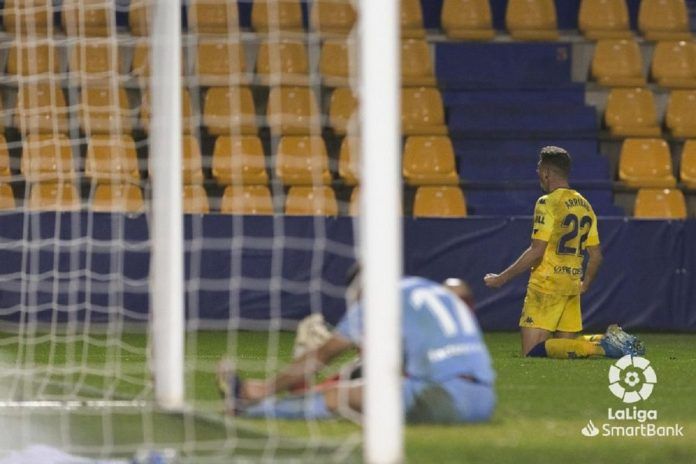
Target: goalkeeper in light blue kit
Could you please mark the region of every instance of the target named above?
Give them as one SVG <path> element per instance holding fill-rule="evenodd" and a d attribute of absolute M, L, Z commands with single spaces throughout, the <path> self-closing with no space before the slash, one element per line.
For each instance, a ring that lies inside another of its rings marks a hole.
<path fill-rule="evenodd" d="M 477 322 L 468 306 L 453 293 L 441 285 L 423 278 L 407 277 L 401 280 L 402 305 L 403 400 L 406 418 L 409 422 L 454 423 L 487 421 L 491 416 L 495 407 L 494 378 L 490 357 Z M 270 417 L 290 419 L 320 419 L 332 417 L 345 407 L 358 412 L 362 411 L 362 379 L 342 380 L 320 389 L 311 390 L 299 395 L 278 396 L 278 394 L 289 391 L 326 365 L 338 355 L 361 345 L 363 325 L 363 306 L 357 301 L 360 293 L 357 269 L 351 277 L 348 291 L 349 309 L 328 340 L 315 349 L 303 354 L 273 378 L 262 380 L 239 380 L 230 361 L 224 359 L 218 367 L 218 388 L 225 399 L 228 412 L 247 417 Z"/>

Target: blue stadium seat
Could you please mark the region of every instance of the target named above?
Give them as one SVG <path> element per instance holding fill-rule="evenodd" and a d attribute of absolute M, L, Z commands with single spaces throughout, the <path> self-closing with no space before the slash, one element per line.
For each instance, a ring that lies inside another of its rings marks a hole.
<path fill-rule="evenodd" d="M 510 104 L 527 105 L 536 105 L 542 102 L 549 104 L 585 105 L 585 89 L 581 86 L 576 87 L 571 87 L 529 90 L 507 90 L 503 89 L 489 90 L 484 89 L 476 90 L 456 90 L 444 91 L 442 94 L 445 107 L 452 107 L 460 105 L 479 105 L 483 104 L 488 105 Z"/>
<path fill-rule="evenodd" d="M 513 215 L 532 216 L 536 200 L 542 195 L 542 191 L 538 188 L 498 189 L 466 189 L 467 202 L 470 215 Z M 623 210 L 613 204 L 613 195 L 611 189 L 579 189 L 581 194 L 591 203 L 596 214 L 602 216 L 624 216 Z"/>
<path fill-rule="evenodd" d="M 458 157 L 460 163 L 459 178 L 469 181 L 530 181 L 537 182 L 536 166 L 537 156 L 526 156 L 497 154 L 486 156 L 468 156 Z M 597 154 L 575 159 L 576 163 L 573 167 L 570 181 L 576 183 L 611 186 L 608 159 Z"/>
<path fill-rule="evenodd" d="M 571 79 L 571 45 L 566 43 L 436 43 L 435 48 L 435 70 L 438 83 L 442 89 L 540 89 L 576 87 L 582 84 L 573 83 Z"/>
<path fill-rule="evenodd" d="M 573 138 L 595 138 L 598 130 L 596 112 L 594 108 L 582 105 L 548 104 L 541 103 L 536 105 L 511 103 L 494 105 L 463 105 L 450 108 L 448 125 L 453 136 L 466 137 L 497 137 L 520 138 L 536 137 Z"/>

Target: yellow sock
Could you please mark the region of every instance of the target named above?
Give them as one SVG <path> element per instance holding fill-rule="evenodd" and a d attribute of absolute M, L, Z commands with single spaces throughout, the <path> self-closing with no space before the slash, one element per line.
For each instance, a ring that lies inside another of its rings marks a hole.
<path fill-rule="evenodd" d="M 604 334 L 587 334 L 585 335 L 580 335 L 576 337 L 576 340 L 583 340 L 593 342 L 599 342 L 604 336 Z"/>
<path fill-rule="evenodd" d="M 548 358 L 565 359 L 587 358 L 594 356 L 601 357 L 605 355 L 604 349 L 598 343 L 585 340 L 575 339 L 552 338 L 545 342 L 545 348 Z"/>

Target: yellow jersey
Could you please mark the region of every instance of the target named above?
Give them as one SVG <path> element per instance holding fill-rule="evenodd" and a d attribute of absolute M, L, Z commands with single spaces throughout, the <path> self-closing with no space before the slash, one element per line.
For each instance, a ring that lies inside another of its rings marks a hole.
<path fill-rule="evenodd" d="M 583 271 L 584 247 L 600 245 L 596 216 L 589 202 L 575 190 L 567 188 L 559 188 L 539 198 L 536 203 L 534 217 L 532 238 L 548 242 L 541 263 L 532 270 L 529 286 L 544 293 L 563 295 L 576 295 L 580 293 Z"/>

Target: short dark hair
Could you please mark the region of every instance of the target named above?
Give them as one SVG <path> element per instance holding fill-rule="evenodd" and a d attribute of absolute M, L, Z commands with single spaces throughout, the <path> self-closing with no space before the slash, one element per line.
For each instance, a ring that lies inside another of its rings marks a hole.
<path fill-rule="evenodd" d="M 552 167 L 566 178 L 568 178 L 571 170 L 571 158 L 569 154 L 565 149 L 555 146 L 544 146 L 539 153 L 541 163 Z"/>

